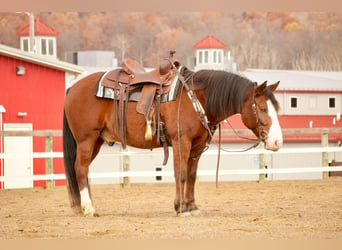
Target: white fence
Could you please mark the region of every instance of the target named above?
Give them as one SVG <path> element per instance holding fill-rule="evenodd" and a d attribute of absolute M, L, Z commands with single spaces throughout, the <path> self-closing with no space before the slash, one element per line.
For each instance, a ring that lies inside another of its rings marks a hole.
<path fill-rule="evenodd" d="M 307 133 L 322 133 L 322 147 L 298 148 L 283 148 L 276 152 L 269 151 L 262 149 L 253 149 L 247 152 L 221 152 L 221 157 L 225 157 L 231 155 L 239 155 L 243 156 L 252 155 L 262 157 L 270 154 L 273 156 L 284 154 L 322 153 L 322 165 L 316 166 L 293 166 L 290 168 L 263 168 L 262 163 L 258 169 L 223 169 L 219 170 L 219 176 L 236 175 L 254 175 L 259 174 L 261 179 L 262 175 L 271 174 L 304 173 L 323 173 L 323 178 L 330 172 L 342 171 L 342 166 L 328 166 L 328 153 L 342 152 L 342 147 L 328 147 L 328 133 L 342 133 L 342 128 L 324 129 L 314 129 L 293 129 L 283 130 L 284 134 Z M 14 178 L 18 179 L 22 178 L 29 179 L 33 181 L 40 180 L 44 180 L 51 184 L 53 180 L 65 180 L 65 174 L 53 174 L 52 158 L 63 158 L 63 152 L 52 152 L 52 136 L 62 136 L 61 131 L 0 131 L 1 140 L 3 136 L 44 136 L 46 144 L 46 152 L 36 152 L 29 154 L 5 154 L 0 152 L 0 159 L 3 167 L 3 161 L 10 158 L 30 157 L 31 158 L 46 158 L 46 174 L 21 177 L 22 176 L 0 176 L 0 181 L 2 184 L 7 180 Z M 144 177 L 169 176 L 174 176 L 173 170 L 165 171 L 129 171 L 118 171 L 90 173 L 88 178 L 93 179 Z M 146 150 L 142 151 L 127 150 L 127 151 L 112 153 L 107 155 L 122 157 L 120 156 L 128 157 L 141 154 L 148 155 L 157 153 Z M 198 176 L 216 176 L 216 170 L 204 170 L 198 169 Z M 218 151 L 214 149 L 210 149 L 204 152 L 202 158 L 209 156 L 213 156 L 217 155 Z M 238 133 L 245 134 L 251 133 L 250 131 L 242 130 Z M 172 151 L 169 157 L 172 158 Z"/>
<path fill-rule="evenodd" d="M 318 166 L 302 167 L 298 166 L 296 167 L 276 169 L 275 168 L 267 169 L 262 168 L 258 169 L 243 169 L 223 170 L 219 170 L 219 176 L 230 175 L 245 175 L 266 174 L 299 173 L 328 172 L 342 171 L 342 166 Z M 313 148 L 285 148 L 281 149 L 277 152 L 274 152 L 262 149 L 253 149 L 247 152 L 221 152 L 221 158 L 230 155 L 240 155 L 244 156 L 249 155 L 255 155 L 270 154 L 274 155 L 283 154 L 319 153 L 324 152 L 342 152 L 342 147 L 318 147 Z M 171 176 L 174 175 L 173 171 L 120 171 L 116 172 L 89 173 L 89 178 L 92 179 L 103 178 L 101 179 L 110 178 L 137 177 Z M 0 154 L 0 159 L 17 158 L 21 157 L 44 158 L 63 158 L 63 152 L 37 152 L 30 154 Z M 65 180 L 65 174 L 45 174 L 43 175 L 34 175 L 31 177 L 23 177 L 17 176 L 13 177 L 9 176 L 10 177 L 0 176 L 0 182 L 3 182 L 11 178 L 30 178 L 35 181 L 40 180 Z M 115 153 L 109 154 L 120 156 L 124 155 L 129 156 L 140 154 L 155 154 L 146 150 L 145 152 L 137 151 L 128 151 L 120 153 Z M 211 170 L 198 170 L 198 176 L 216 176 L 216 169 Z M 207 155 L 217 155 L 217 150 L 212 149 L 203 153 L 203 158 Z"/>

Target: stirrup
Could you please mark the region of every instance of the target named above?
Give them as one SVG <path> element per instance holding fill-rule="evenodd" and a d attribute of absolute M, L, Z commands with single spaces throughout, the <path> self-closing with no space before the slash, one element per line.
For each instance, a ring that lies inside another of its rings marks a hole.
<path fill-rule="evenodd" d="M 151 141 L 152 139 L 152 121 L 150 120 L 145 121 L 147 122 L 146 124 L 145 139 L 147 141 Z"/>

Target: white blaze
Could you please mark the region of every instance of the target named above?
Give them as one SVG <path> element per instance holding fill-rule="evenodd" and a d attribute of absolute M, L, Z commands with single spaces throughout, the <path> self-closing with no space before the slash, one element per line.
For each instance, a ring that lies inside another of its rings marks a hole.
<path fill-rule="evenodd" d="M 270 129 L 269 128 L 268 138 L 266 142 L 266 148 L 269 149 L 275 149 L 277 150 L 283 143 L 283 138 L 281 129 L 279 123 L 277 113 L 271 101 L 269 100 L 267 100 L 268 110 L 268 114 L 271 118 L 272 122 Z"/>

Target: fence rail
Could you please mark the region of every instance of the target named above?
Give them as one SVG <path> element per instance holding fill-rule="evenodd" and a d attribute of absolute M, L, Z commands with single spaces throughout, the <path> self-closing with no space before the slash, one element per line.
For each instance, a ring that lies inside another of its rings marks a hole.
<path fill-rule="evenodd" d="M 329 153 L 334 152 L 342 152 L 342 147 L 308 147 L 306 148 L 282 148 L 275 152 L 263 149 L 252 149 L 246 152 L 233 152 L 235 151 L 228 152 L 222 151 L 221 155 L 249 155 L 270 154 L 276 155 L 279 154 L 289 154 L 312 153 L 318 153 L 325 152 Z M 63 152 L 34 152 L 29 154 L 20 154 L 20 155 L 12 153 L 13 154 L 5 153 L 7 154 L 1 153 L 0 155 L 0 159 L 19 158 L 63 158 Z M 153 152 L 145 150 L 146 151 L 141 151 L 127 150 L 127 151 L 107 153 L 100 153 L 104 156 L 108 155 L 115 156 L 128 156 L 152 154 L 159 154 L 159 152 Z M 203 155 L 217 155 L 217 150 L 211 149 L 204 152 Z M 237 148 L 233 150 L 238 150 Z"/>
<path fill-rule="evenodd" d="M 0 131 L 0 136 L 44 136 L 42 137 L 49 136 L 62 136 L 62 130 L 35 130 L 31 131 Z M 342 128 L 337 127 L 335 128 L 288 128 L 282 129 L 282 133 L 285 134 L 311 134 L 332 133 L 342 133 Z M 249 134 L 254 134 L 248 129 L 234 129 L 237 133 L 246 135 Z M 230 129 L 227 129 L 222 131 L 222 134 L 232 135 L 236 134 Z"/>
<path fill-rule="evenodd" d="M 311 167 L 286 168 L 276 169 L 246 169 L 224 170 L 219 170 L 219 176 L 230 175 L 244 175 L 267 174 L 273 174 L 296 173 L 310 173 L 321 172 L 330 171 L 328 172 L 342 171 L 342 166 L 334 167 L 328 167 L 315 166 Z M 129 177 L 153 177 L 158 176 L 169 177 L 174 175 L 174 171 L 121 171 L 119 172 L 111 172 L 93 173 L 89 173 L 89 178 L 92 179 L 120 178 Z M 46 180 L 65 180 L 65 174 L 48 174 L 44 175 L 36 175 L 29 177 L 25 176 L 5 177 L 0 177 L 0 182 L 13 178 L 18 179 L 28 179 L 33 181 Z M 197 176 L 215 176 L 216 174 L 215 170 L 198 170 Z"/>
<path fill-rule="evenodd" d="M 322 137 L 322 147 L 300 148 L 283 148 L 276 152 L 272 152 L 264 149 L 254 149 L 247 152 L 221 152 L 221 156 L 228 155 L 258 155 L 263 158 L 265 154 L 283 154 L 314 153 L 322 153 L 322 166 L 298 167 L 275 169 L 265 169 L 263 166 L 258 169 L 245 169 L 223 170 L 219 170 L 219 175 L 249 175 L 260 174 L 260 181 L 264 175 L 269 174 L 294 173 L 309 173 L 320 172 L 327 173 L 331 172 L 342 171 L 342 166 L 329 166 L 328 161 L 328 152 L 342 152 L 342 147 L 328 147 L 328 133 L 342 133 L 342 128 L 302 128 L 298 129 L 283 129 L 283 134 L 314 134 L 321 133 Z M 63 152 L 52 152 L 52 137 L 57 136 L 62 136 L 62 130 L 43 130 L 41 131 L 0 131 L 0 136 L 36 136 L 45 137 L 46 144 L 45 146 L 46 152 L 35 152 L 31 154 L 5 154 L 0 152 L 0 160 L 11 158 L 25 157 L 42 158 L 46 158 L 46 174 L 42 175 L 34 175 L 30 177 L 21 177 L 19 176 L 11 177 L 0 176 L 0 182 L 2 183 L 8 179 L 15 178 L 22 178 L 36 180 L 46 180 L 48 188 L 53 186 L 53 180 L 65 180 L 65 174 L 53 174 L 52 158 L 63 158 Z M 98 173 L 90 173 L 88 177 L 92 179 L 101 178 L 106 178 L 121 177 L 125 178 L 134 177 L 173 176 L 173 171 L 129 171 Z M 115 152 L 108 154 L 101 154 L 106 155 L 130 156 L 140 154 L 146 154 L 148 151 L 143 152 L 139 151 L 129 150 L 121 152 Z M 198 170 L 198 176 L 213 176 L 216 174 L 215 170 Z M 217 150 L 212 149 L 204 152 L 204 155 L 217 155 Z M 243 129 L 235 130 L 240 134 L 251 134 L 250 130 Z M 230 130 L 225 130 L 223 134 L 235 134 Z M 148 153 L 153 155 L 153 152 Z"/>

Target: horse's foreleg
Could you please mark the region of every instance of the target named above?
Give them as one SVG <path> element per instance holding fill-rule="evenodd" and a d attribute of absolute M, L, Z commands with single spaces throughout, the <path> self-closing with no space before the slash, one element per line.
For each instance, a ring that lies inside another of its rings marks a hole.
<path fill-rule="evenodd" d="M 174 207 L 177 213 L 178 214 L 183 212 L 187 212 L 187 209 L 185 205 L 184 192 L 185 182 L 187 178 L 187 163 L 190 151 L 191 145 L 189 141 L 185 140 L 181 140 L 180 148 L 177 141 L 172 143 L 173 147 L 174 165 L 174 174 L 176 186 L 176 196 L 174 202 Z"/>
<path fill-rule="evenodd" d="M 75 169 L 78 186 L 80 191 L 81 203 L 81 208 L 84 215 L 88 215 L 95 216 L 95 209 L 93 206 L 90 194 L 90 190 L 89 186 L 88 179 L 89 166 L 91 161 L 94 157 L 94 144 L 89 140 L 84 142 L 77 145 L 77 154 L 75 164 Z M 98 153 L 99 148 L 97 148 Z"/>
<path fill-rule="evenodd" d="M 198 157 L 194 158 L 190 158 L 188 162 L 188 168 L 187 177 L 186 184 L 187 182 L 185 194 L 186 206 L 188 210 L 189 211 L 190 211 L 192 215 L 199 215 L 199 210 L 195 203 L 195 187 L 197 175 L 197 171 L 199 159 L 201 157 Z"/>

